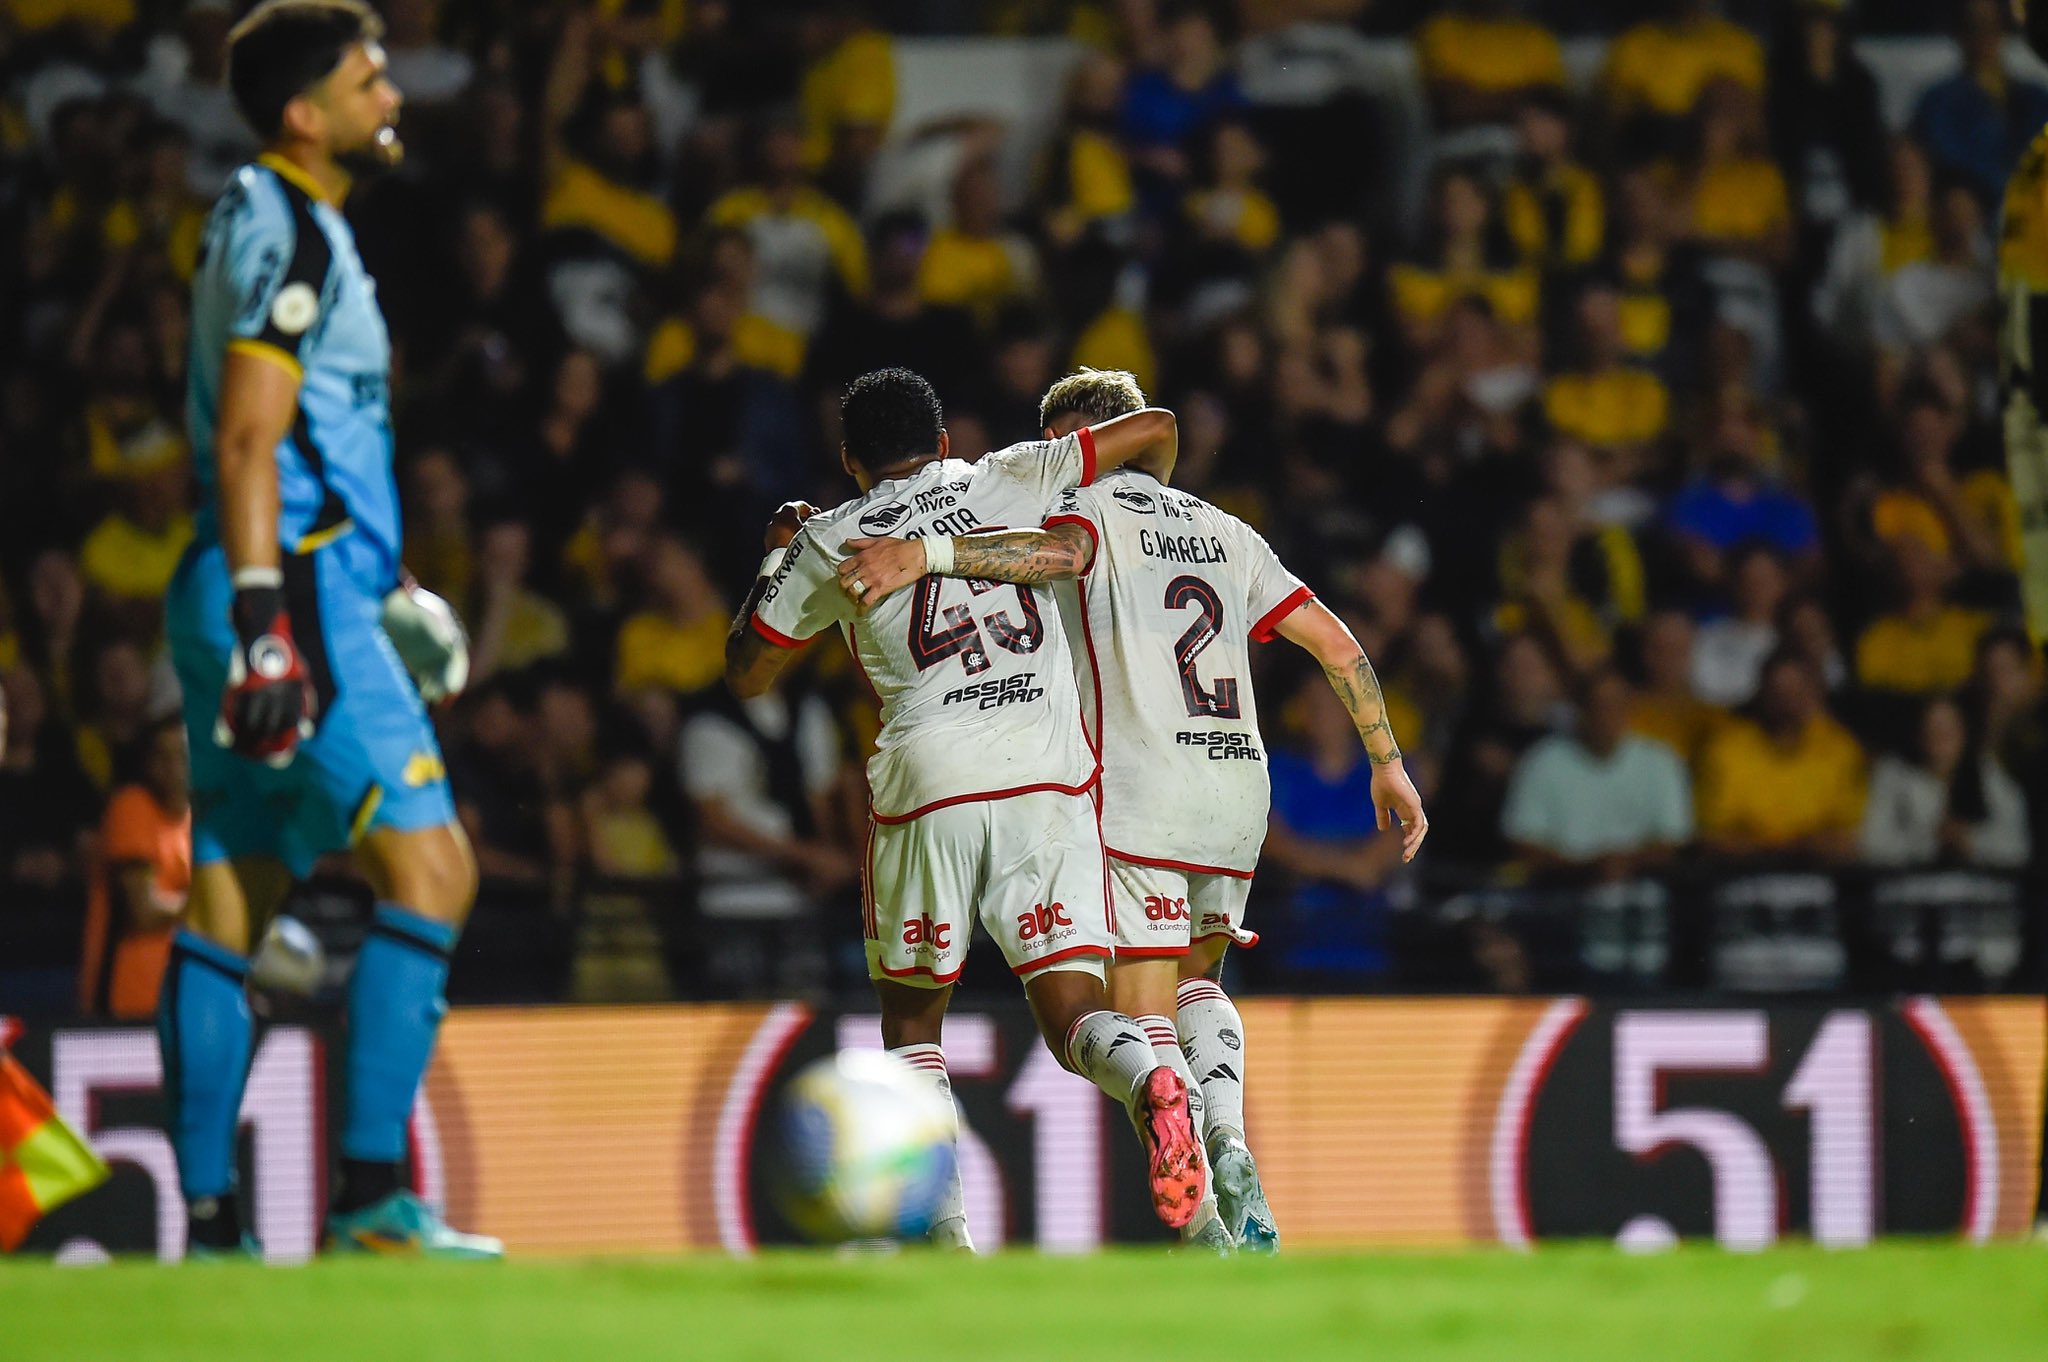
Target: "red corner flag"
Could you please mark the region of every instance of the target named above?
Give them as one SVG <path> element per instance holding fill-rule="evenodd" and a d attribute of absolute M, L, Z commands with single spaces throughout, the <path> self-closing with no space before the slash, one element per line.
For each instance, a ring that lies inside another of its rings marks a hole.
<path fill-rule="evenodd" d="M 46 1212 L 104 1182 L 110 1173 L 96 1153 L 58 1119 L 49 1097 L 17 1061 L 0 1049 L 0 1252 L 12 1252 Z"/>

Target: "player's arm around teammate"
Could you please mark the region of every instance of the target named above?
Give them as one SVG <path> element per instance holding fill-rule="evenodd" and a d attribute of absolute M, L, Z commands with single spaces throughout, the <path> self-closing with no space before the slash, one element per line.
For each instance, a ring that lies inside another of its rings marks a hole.
<path fill-rule="evenodd" d="M 848 555 L 837 567 L 841 587 L 862 613 L 928 573 L 1030 585 L 1074 579 L 1086 571 L 1094 553 L 1094 541 L 1085 529 L 1072 525 L 913 540 L 857 537 L 846 541 Z M 1175 414 L 1163 408 L 1144 408 L 1085 429 L 1093 460 L 1088 483 L 1097 475 L 1130 464 L 1164 481 L 1170 477 L 1178 455 L 1178 428 Z"/>

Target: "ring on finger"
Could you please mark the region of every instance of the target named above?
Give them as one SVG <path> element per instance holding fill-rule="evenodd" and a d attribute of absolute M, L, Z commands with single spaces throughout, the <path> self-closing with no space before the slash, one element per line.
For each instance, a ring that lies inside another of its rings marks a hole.
<path fill-rule="evenodd" d="M 851 580 L 851 586 L 856 597 L 864 599 L 869 589 L 867 585 L 862 579 L 856 577 Z"/>

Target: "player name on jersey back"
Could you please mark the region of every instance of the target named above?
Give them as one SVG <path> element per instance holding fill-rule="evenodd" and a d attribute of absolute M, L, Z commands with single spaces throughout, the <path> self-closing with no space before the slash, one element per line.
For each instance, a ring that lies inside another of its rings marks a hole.
<path fill-rule="evenodd" d="M 882 704 L 882 729 L 869 770 L 873 815 L 882 822 L 902 821 L 941 805 L 1047 789 L 1079 792 L 1093 784 L 1097 766 L 1083 731 L 1071 653 L 1048 589 L 928 576 L 886 599 L 865 617 L 857 616 L 835 578 L 849 539 L 887 535 L 914 539 L 1039 526 L 1062 494 L 1090 471 L 1093 447 L 1071 435 L 1062 440 L 1013 446 L 974 463 L 938 461 L 806 522 L 756 613 L 755 627 L 773 641 L 793 644 L 836 624 Z"/>
<path fill-rule="evenodd" d="M 1118 470 L 1096 485 L 1067 494 L 1049 523 L 1080 522 L 1096 534 L 1097 556 L 1080 589 L 1079 607 L 1085 617 L 1084 699 L 1099 740 L 1103 771 L 1104 835 L 1112 854 L 1239 874 L 1253 870 L 1265 836 L 1270 790 L 1250 677 L 1249 639 L 1262 636 L 1310 595 L 1256 532 L 1235 517 L 1133 470 Z"/>

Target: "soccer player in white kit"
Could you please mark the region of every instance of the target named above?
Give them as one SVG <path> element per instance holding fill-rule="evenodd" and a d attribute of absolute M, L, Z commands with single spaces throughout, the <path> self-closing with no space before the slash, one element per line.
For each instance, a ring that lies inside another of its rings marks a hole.
<path fill-rule="evenodd" d="M 1400 818 L 1404 860 L 1412 859 L 1428 828 L 1419 796 L 1405 771 L 1372 667 L 1349 629 L 1282 565 L 1264 539 L 1242 521 L 1134 467 L 1065 494 L 1043 528 L 956 540 L 947 571 L 988 580 L 1037 583 L 1078 577 L 1079 599 L 1069 629 L 1093 676 L 1082 685 L 1103 766 L 1103 822 L 1117 935 L 1111 999 L 1145 1029 L 1157 1055 L 1195 1089 L 1222 1220 L 1247 1249 L 1275 1249 L 1279 1237 L 1244 1136 L 1244 1027 L 1219 978 L 1227 945 L 1257 942 L 1243 922 L 1250 881 L 1267 830 L 1270 789 L 1250 678 L 1249 639 L 1286 638 L 1314 654 L 1354 721 L 1374 769 L 1372 792 L 1381 828 Z M 1047 439 L 1145 407 L 1144 395 L 1129 373 L 1084 370 L 1053 385 L 1040 407 Z M 869 607 L 926 568 L 924 546 L 876 538 L 852 541 L 840 574 L 862 582 Z"/>
<path fill-rule="evenodd" d="M 1126 1107 L 1145 1147 L 1155 1210 L 1170 1227 L 1183 1228 L 1208 1198 L 1207 1171 L 1183 1073 L 1160 1060 L 1142 1027 L 1109 1005 L 1104 976 L 1114 937 L 1096 797 L 1100 766 L 1084 732 L 1073 665 L 1049 588 L 920 575 L 915 589 L 868 611 L 855 606 L 863 585 L 836 575 L 848 539 L 892 531 L 948 549 L 984 534 L 1044 522 L 1066 492 L 1132 460 L 1169 474 L 1178 444 L 1173 413 L 1148 409 L 1050 440 L 1018 444 L 971 463 L 951 457 L 938 398 L 924 378 L 899 368 L 859 377 L 844 394 L 842 463 L 862 494 L 829 512 L 786 506 L 770 529 L 771 551 L 727 641 L 727 682 L 743 699 L 764 693 L 802 643 L 836 625 L 882 704 L 882 730 L 869 768 L 872 821 L 864 868 L 864 931 L 869 968 L 880 1001 L 884 1045 L 927 1075 L 951 1102 L 940 1037 L 943 1014 L 977 920 L 992 935 L 1022 983 L 1047 1044 L 1057 1058 Z M 932 1235 L 943 1246 L 970 1247 L 957 1174 Z"/>

